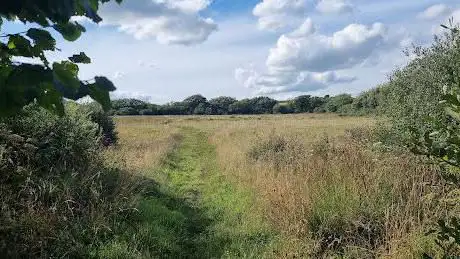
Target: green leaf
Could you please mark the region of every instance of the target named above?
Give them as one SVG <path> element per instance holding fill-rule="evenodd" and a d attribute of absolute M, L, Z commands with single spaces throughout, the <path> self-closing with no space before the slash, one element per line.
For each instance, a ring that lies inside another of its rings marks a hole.
<path fill-rule="evenodd" d="M 99 103 L 105 111 L 107 111 L 111 108 L 111 104 L 110 100 L 109 91 L 106 90 L 102 88 L 96 83 L 88 85 L 90 97 Z"/>
<path fill-rule="evenodd" d="M 22 36 L 17 34 L 9 36 L 8 47 L 9 49 L 14 50 L 14 54 L 17 56 L 29 57 L 33 57 L 35 56 L 32 50 L 32 47 L 29 40 Z"/>
<path fill-rule="evenodd" d="M 16 48 L 16 44 L 15 46 L 14 41 L 9 41 L 7 45 L 8 48 L 11 49 L 15 49 Z"/>
<path fill-rule="evenodd" d="M 46 82 L 51 83 L 53 79 L 51 71 L 40 65 L 22 64 L 21 65 L 8 67 L 0 67 L 0 81 L 2 81 L 0 85 L 0 116 L 7 116 L 16 113 L 26 105 L 34 101 L 39 94 L 41 84 Z"/>
<path fill-rule="evenodd" d="M 98 6 L 98 1 L 94 1 L 84 0 L 83 4 L 85 11 L 85 16 L 89 17 L 90 19 L 96 23 L 98 23 L 102 21 L 102 18 L 97 14 Z"/>
<path fill-rule="evenodd" d="M 61 94 L 55 89 L 53 84 L 49 82 L 45 82 L 40 85 L 41 90 L 38 96 L 37 97 L 37 103 L 42 107 L 60 116 L 64 116 L 64 106 Z"/>
<path fill-rule="evenodd" d="M 99 76 L 95 77 L 95 84 L 97 84 L 100 88 L 110 92 L 111 91 L 115 91 L 116 89 L 116 88 L 112 82 L 108 79 L 105 77 L 97 77 Z"/>
<path fill-rule="evenodd" d="M 9 87 L 19 88 L 30 87 L 37 87 L 40 83 L 48 81 L 51 82 L 53 78 L 51 74 L 51 71 L 40 65 L 26 64 L 22 64 L 18 66 L 14 66 L 8 75 L 6 81 L 6 85 Z"/>
<path fill-rule="evenodd" d="M 57 62 L 53 64 L 53 73 L 55 80 L 59 81 L 65 88 L 69 88 L 73 91 L 76 92 L 80 86 L 80 82 L 77 77 L 79 69 L 77 65 L 71 62 L 67 61 L 62 61 L 64 62 L 58 63 Z"/>
<path fill-rule="evenodd" d="M 76 40 L 81 36 L 82 32 L 86 32 L 85 28 L 76 22 L 75 23 L 69 22 L 68 23 L 62 24 L 57 24 L 53 26 L 54 29 L 60 33 L 64 38 L 65 39 L 69 41 L 74 41 Z"/>
<path fill-rule="evenodd" d="M 34 41 L 35 47 L 37 47 L 41 50 L 55 50 L 56 41 L 47 30 L 33 28 L 28 30 L 26 35 Z"/>
<path fill-rule="evenodd" d="M 82 63 L 87 64 L 91 63 L 91 59 L 83 52 L 78 53 L 80 54 L 76 54 L 71 57 L 69 57 L 69 61 L 70 60 L 75 63 Z"/>

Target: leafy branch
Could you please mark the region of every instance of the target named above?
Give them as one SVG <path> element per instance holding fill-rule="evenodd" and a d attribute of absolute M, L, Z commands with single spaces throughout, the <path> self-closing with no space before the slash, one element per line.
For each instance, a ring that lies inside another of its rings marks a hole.
<path fill-rule="evenodd" d="M 91 64 L 91 59 L 83 52 L 73 55 L 66 60 L 52 63 L 47 59 L 46 52 L 61 51 L 56 46 L 56 40 L 51 34 L 49 30 L 55 30 L 67 41 L 75 41 L 86 31 L 85 27 L 75 21 L 70 20 L 74 16 L 84 16 L 96 23 L 102 22 L 102 18 L 97 13 L 100 5 L 111 0 L 18 0 L 16 1 L 8 1 L 0 6 L 0 31 L 4 21 L 19 21 L 25 24 L 30 23 L 36 24 L 39 28 L 31 28 L 22 32 L 11 34 L 2 34 L 0 37 L 5 40 L 0 41 L 0 117 L 14 115 L 25 106 L 31 103 L 36 103 L 43 107 L 60 115 L 64 114 L 63 103 L 64 98 L 75 100 L 88 96 L 100 103 L 105 110 L 110 109 L 110 101 L 109 92 L 114 91 L 115 87 L 111 81 L 105 77 L 98 76 L 91 80 L 80 80 L 78 76 L 79 72 L 78 64 Z M 40 60 L 42 64 L 34 64 L 18 61 L 27 58 Z M 114 0 L 119 4 L 122 0 Z"/>

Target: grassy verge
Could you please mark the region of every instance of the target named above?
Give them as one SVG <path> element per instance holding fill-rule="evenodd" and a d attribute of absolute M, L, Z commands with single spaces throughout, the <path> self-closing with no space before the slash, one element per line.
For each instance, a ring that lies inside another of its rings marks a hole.
<path fill-rule="evenodd" d="M 277 240 L 276 235 L 264 221 L 258 209 L 254 207 L 254 197 L 252 193 L 246 190 L 238 189 L 227 181 L 219 174 L 214 146 L 210 145 L 206 134 L 194 128 L 187 127 L 180 130 L 181 144 L 167 157 L 159 170 L 153 170 L 145 175 L 148 187 L 140 204 L 139 211 L 126 228 L 126 230 L 111 243 L 98 252 L 98 257 L 111 258 L 149 258 L 153 257 L 170 258 L 216 258 L 223 257 L 254 258 L 261 257 L 266 258 L 272 256 Z"/>

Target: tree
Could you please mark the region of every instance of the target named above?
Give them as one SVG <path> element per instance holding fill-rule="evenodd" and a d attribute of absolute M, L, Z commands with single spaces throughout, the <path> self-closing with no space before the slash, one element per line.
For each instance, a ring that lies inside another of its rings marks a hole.
<path fill-rule="evenodd" d="M 112 103 L 112 108 L 115 109 L 125 108 L 129 107 L 133 108 L 137 110 L 148 109 L 149 104 L 146 102 L 140 100 L 134 99 L 130 98 L 132 99 L 122 99 L 114 100 Z"/>
<path fill-rule="evenodd" d="M 289 102 L 281 103 L 277 103 L 277 104 L 273 106 L 273 113 L 276 114 L 285 114 L 294 113 L 293 103 L 291 101 Z"/>
<path fill-rule="evenodd" d="M 346 105 L 352 104 L 353 102 L 353 97 L 349 94 L 343 94 L 332 97 L 330 97 L 325 105 L 326 111 L 331 112 L 341 112 L 341 110 L 345 107 L 349 107 Z"/>
<path fill-rule="evenodd" d="M 229 112 L 230 105 L 238 101 L 236 99 L 231 97 L 222 96 L 210 100 L 209 103 L 216 109 L 216 113 L 220 115 L 228 114 Z"/>
<path fill-rule="evenodd" d="M 132 107 L 123 107 L 118 110 L 117 110 L 115 114 L 118 115 L 125 116 L 140 115 L 139 111 Z"/>
<path fill-rule="evenodd" d="M 453 123 L 456 127 L 437 124 L 437 129 L 426 137 L 426 145 L 422 146 L 422 150 L 426 150 L 428 155 L 436 158 L 441 164 L 454 169 L 448 171 L 445 177 L 450 183 L 460 187 L 460 177 L 457 172 L 460 168 L 460 132 L 459 134 L 460 117 L 460 31 L 458 26 L 453 27 L 451 20 L 451 27 L 443 26 L 445 28 L 450 30 L 450 34 L 447 38 L 447 49 L 443 56 L 446 62 L 441 62 L 438 64 L 444 73 L 444 78 L 441 104 Z M 437 235 L 437 244 L 444 250 L 445 258 L 454 255 L 456 249 L 460 249 L 460 218 L 455 216 L 446 221 L 442 219 L 438 221 L 438 230 L 434 231 Z"/>
<path fill-rule="evenodd" d="M 76 54 L 63 61 L 50 64 L 45 53 L 51 51 L 57 51 L 56 41 L 49 30 L 56 30 L 66 41 L 76 41 L 86 29 L 78 22 L 70 20 L 72 16 L 84 16 L 96 23 L 102 22 L 102 18 L 97 14 L 99 5 L 111 0 L 15 0 L 13 1 L 3 1 L 0 7 L 0 32 L 4 21 L 19 21 L 25 24 L 31 23 L 35 26 L 23 32 L 9 34 L 1 33 L 0 38 L 0 116 L 6 116 L 15 114 L 29 103 L 35 103 L 58 114 L 64 114 L 63 98 L 76 100 L 88 95 L 102 105 L 106 111 L 110 106 L 109 92 L 115 90 L 113 83 L 105 77 L 98 76 L 90 80 L 80 80 L 78 76 L 79 68 L 77 64 L 82 63 L 87 64 L 92 60 L 82 52 Z M 17 62 L 18 58 L 32 58 L 36 62 Z M 120 4 L 121 0 L 114 0 Z"/>
<path fill-rule="evenodd" d="M 207 99 L 201 95 L 194 95 L 184 99 L 184 101 L 182 103 L 187 106 L 188 113 L 186 114 L 194 114 L 195 109 L 201 104 L 207 104 Z"/>
<path fill-rule="evenodd" d="M 182 102 L 173 102 L 164 105 L 160 107 L 159 112 L 159 114 L 166 115 L 184 115 L 188 114 L 189 110 L 189 107 L 185 104 Z"/>
<path fill-rule="evenodd" d="M 229 113 L 232 114 L 250 114 L 252 113 L 252 109 L 250 101 L 250 99 L 243 99 L 234 103 L 229 106 Z"/>
<path fill-rule="evenodd" d="M 311 96 L 309 95 L 303 95 L 295 98 L 293 101 L 294 108 L 297 113 L 311 112 Z"/>
<path fill-rule="evenodd" d="M 277 101 L 268 97 L 258 97 L 254 98 L 249 100 L 249 101 L 252 108 L 252 113 L 259 114 L 269 114 L 273 112 L 273 108 L 277 103 Z"/>

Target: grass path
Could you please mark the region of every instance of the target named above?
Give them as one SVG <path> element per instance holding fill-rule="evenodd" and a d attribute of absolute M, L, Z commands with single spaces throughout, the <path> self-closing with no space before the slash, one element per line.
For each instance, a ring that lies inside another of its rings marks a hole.
<path fill-rule="evenodd" d="M 276 240 L 276 235 L 263 220 L 261 216 L 253 206 L 254 195 L 246 190 L 237 189 L 219 174 L 216 159 L 215 148 L 208 141 L 207 134 L 194 128 L 181 128 L 182 141 L 178 148 L 168 156 L 162 168 L 151 172 L 146 176 L 153 182 L 147 196 L 143 198 L 139 208 L 140 212 L 135 224 L 135 230 L 128 231 L 122 239 L 107 249 L 103 256 L 107 257 L 158 258 L 264 258 L 271 257 Z"/>

